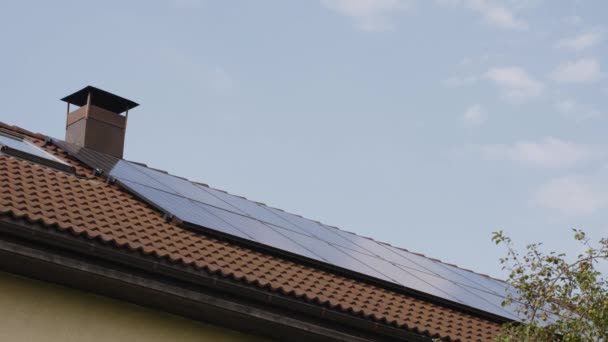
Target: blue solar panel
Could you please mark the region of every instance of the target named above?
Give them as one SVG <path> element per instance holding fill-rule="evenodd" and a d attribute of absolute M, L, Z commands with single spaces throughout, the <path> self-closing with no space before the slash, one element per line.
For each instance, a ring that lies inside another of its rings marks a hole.
<path fill-rule="evenodd" d="M 304 256 L 315 259 L 319 259 L 319 256 L 312 251 L 303 247 L 294 240 L 288 238 L 287 230 L 278 231 L 263 223 L 254 219 L 227 211 L 202 204 L 199 204 L 207 210 L 232 226 L 252 237 L 254 241 L 273 247 Z"/>
<path fill-rule="evenodd" d="M 518 315 L 516 312 L 514 305 L 503 307 L 502 304 L 504 297 L 499 295 L 484 291 L 477 288 L 473 288 L 465 286 L 461 286 L 476 296 L 484 299 L 484 300 L 491 305 L 479 306 L 482 310 L 493 313 L 500 316 L 515 320 L 517 320 Z"/>
<path fill-rule="evenodd" d="M 276 215 L 265 207 L 256 203 L 240 197 L 232 195 L 222 191 L 207 187 L 199 186 L 200 188 L 219 199 L 229 204 L 234 208 L 242 212 L 255 219 L 288 229 L 294 230 L 298 232 L 305 233 L 289 222 Z"/>
<path fill-rule="evenodd" d="M 133 163 L 114 158 L 58 141 L 60 146 L 91 167 L 100 169 L 152 205 L 192 226 L 245 240 L 259 246 L 267 246 L 278 251 L 282 251 L 414 290 L 510 319 L 515 319 L 514 308 L 501 308 L 501 303 L 505 294 L 511 291 L 503 282 L 477 274 L 363 237 L 208 187 Z"/>
<path fill-rule="evenodd" d="M 492 293 L 499 295 L 504 295 L 508 289 L 508 287 L 506 283 L 481 275 L 465 270 L 458 268 L 458 267 L 441 263 L 437 263 L 439 267 L 444 268 L 450 272 L 450 273 L 444 273 L 443 277 L 453 277 L 451 272 L 458 275 L 455 279 L 459 280 L 465 278 L 463 279 L 467 279 L 468 283 L 463 281 L 463 284 L 480 290 Z"/>
<path fill-rule="evenodd" d="M 370 253 L 348 240 L 343 238 L 329 229 L 325 226 L 317 222 L 303 218 L 299 216 L 287 213 L 283 211 L 272 208 L 267 208 L 271 211 L 305 232 L 309 235 L 332 244 L 344 247 L 364 253 Z"/>
<path fill-rule="evenodd" d="M 219 208 L 243 214 L 244 212 L 224 201 L 210 194 L 201 187 L 194 184 L 184 179 L 166 174 L 166 173 L 144 167 L 133 163 L 129 163 L 130 166 L 137 169 L 138 171 L 164 186 L 172 192 L 181 196 L 203 203 Z M 110 173 L 112 176 L 119 177 L 116 172 L 114 167 Z"/>
<path fill-rule="evenodd" d="M 423 256 L 400 249 L 390 246 L 384 245 L 384 247 L 432 272 L 434 274 L 450 280 L 457 283 L 484 291 L 494 293 L 500 295 L 504 295 L 506 290 L 506 283 L 468 271 L 459 268 L 451 265 L 439 262 Z"/>
<path fill-rule="evenodd" d="M 235 228 L 208 212 L 203 208 L 199 207 L 194 201 L 163 191 L 134 182 L 122 179 L 117 180 L 130 190 L 148 201 L 153 205 L 186 222 L 189 222 L 227 234 L 243 238 L 251 239 L 252 237 Z"/>
<path fill-rule="evenodd" d="M 434 275 L 449 279 L 454 282 L 471 286 L 475 286 L 476 284 L 467 278 L 444 267 L 440 263 L 425 257 L 403 250 L 398 249 L 391 246 L 383 245 L 382 246 L 393 255 L 397 255 L 400 257 L 396 261 L 399 265 L 404 259 L 411 263 L 417 265 L 419 270 L 421 268 Z"/>
<path fill-rule="evenodd" d="M 513 319 L 514 316 L 507 310 L 501 307 L 500 302 L 496 302 L 488 300 L 485 295 L 481 296 L 482 292 L 462 286 L 442 277 L 432 276 L 422 272 L 410 271 L 413 275 L 425 281 L 425 282 L 433 284 L 437 287 L 448 293 L 454 297 L 458 298 L 460 302 L 468 306 L 487 312 L 497 315 Z"/>
<path fill-rule="evenodd" d="M 4 146 L 30 154 L 39 157 L 53 161 L 65 164 L 64 162 L 41 149 L 34 145 L 22 139 L 15 137 L 10 137 L 6 135 L 0 133 L 0 147 Z"/>
<path fill-rule="evenodd" d="M 300 244 L 311 250 L 316 254 L 320 256 L 327 262 L 332 265 L 344 268 L 345 269 L 350 270 L 375 278 L 387 281 L 392 281 L 391 279 L 377 270 L 361 261 L 353 257 L 348 253 L 336 246 L 330 244 L 324 241 L 309 237 L 305 235 L 285 230 L 285 234 L 295 240 Z"/>
<path fill-rule="evenodd" d="M 347 253 L 357 259 L 370 266 L 387 277 L 393 282 L 418 291 L 431 294 L 457 302 L 461 302 L 457 297 L 453 296 L 430 283 L 418 277 L 414 277 L 409 271 L 401 268 L 383 259 L 371 256 L 367 254 L 349 251 Z"/>
<path fill-rule="evenodd" d="M 135 182 L 142 185 L 156 189 L 173 194 L 175 192 L 166 185 L 148 176 L 140 170 L 145 169 L 139 165 L 139 167 L 134 164 L 124 161 L 120 160 L 115 163 L 108 174 L 117 179 L 126 181 Z"/>

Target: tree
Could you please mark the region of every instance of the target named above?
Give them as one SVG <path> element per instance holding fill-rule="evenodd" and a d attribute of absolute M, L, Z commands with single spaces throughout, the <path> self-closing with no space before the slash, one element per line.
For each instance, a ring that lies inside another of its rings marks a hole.
<path fill-rule="evenodd" d="M 573 259 L 568 259 L 566 255 L 554 252 L 546 253 L 541 250 L 542 244 L 538 243 L 527 245 L 523 253 L 518 252 L 511 239 L 501 231 L 493 233 L 492 239 L 496 244 L 506 246 L 507 256 L 500 259 L 503 269 L 510 273 L 507 282 L 515 290 L 503 301 L 503 306 L 513 305 L 522 318 L 520 322 L 505 325 L 495 341 L 502 342 L 537 341 L 608 341 L 608 283 L 606 278 L 598 271 L 598 267 L 608 266 L 608 239 L 604 238 L 593 244 L 583 231 L 574 229 L 574 239 L 583 246 L 584 252 Z"/>

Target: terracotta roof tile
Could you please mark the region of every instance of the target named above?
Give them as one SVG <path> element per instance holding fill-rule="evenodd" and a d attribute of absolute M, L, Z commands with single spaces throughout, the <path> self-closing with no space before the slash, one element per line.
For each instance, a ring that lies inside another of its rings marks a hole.
<path fill-rule="evenodd" d="M 44 144 L 43 136 L 10 126 L 0 124 L 4 128 L 28 135 L 31 140 L 74 166 L 77 172 L 73 175 L 9 156 L 0 154 L 0 215 L 8 215 L 44 225 L 66 233 L 105 243 L 112 243 L 121 248 L 140 252 L 151 257 L 164 258 L 176 263 L 193 266 L 208 272 L 330 308 L 433 337 L 456 341 L 490 341 L 500 328 L 499 324 L 444 306 L 311 267 L 188 230 L 166 221 L 161 214 L 122 189 L 95 176 L 91 170 L 71 158 L 57 147 Z"/>

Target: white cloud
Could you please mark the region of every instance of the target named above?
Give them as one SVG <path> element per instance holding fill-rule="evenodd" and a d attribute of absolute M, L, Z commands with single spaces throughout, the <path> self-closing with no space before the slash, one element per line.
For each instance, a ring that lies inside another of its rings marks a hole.
<path fill-rule="evenodd" d="M 583 121 L 601 116 L 601 114 L 598 110 L 590 108 L 573 100 L 568 99 L 564 99 L 557 102 L 555 105 L 556 110 L 565 116 L 572 118 L 578 121 Z"/>
<path fill-rule="evenodd" d="M 465 77 L 453 77 L 446 79 L 441 82 L 444 86 L 451 87 L 459 87 L 473 84 L 477 82 L 479 78 L 476 76 L 467 76 Z"/>
<path fill-rule="evenodd" d="M 557 46 L 559 48 L 574 50 L 581 50 L 585 49 L 590 48 L 600 43 L 603 38 L 603 33 L 599 31 L 595 31 L 591 32 L 586 32 L 578 35 L 574 37 L 566 38 L 558 41 Z"/>
<path fill-rule="evenodd" d="M 579 144 L 562 140 L 552 137 L 547 137 L 542 140 L 537 142 L 531 141 L 522 141 L 509 144 L 496 144 L 480 145 L 476 147 L 484 158 L 495 160 L 506 160 L 534 166 L 547 167 L 568 167 L 594 159 L 598 157 L 600 153 L 596 148 L 588 145 Z"/>
<path fill-rule="evenodd" d="M 480 125 L 487 120 L 487 115 L 485 109 L 479 104 L 474 104 L 467 108 L 464 113 L 463 118 L 464 124 L 471 127 Z"/>
<path fill-rule="evenodd" d="M 213 88 L 219 91 L 228 91 L 234 87 L 234 81 L 224 68 L 216 67 L 208 70 L 208 78 Z"/>
<path fill-rule="evenodd" d="M 507 29 L 526 29 L 527 25 L 524 21 L 517 19 L 511 11 L 504 7 L 486 0 L 468 0 L 467 3 L 471 9 L 481 14 L 485 22 L 492 26 Z"/>
<path fill-rule="evenodd" d="M 558 101 L 556 104 L 556 108 L 559 112 L 564 113 L 571 113 L 577 109 L 579 104 L 571 100 L 561 100 L 563 101 Z"/>
<path fill-rule="evenodd" d="M 604 192 L 599 190 L 597 185 L 585 179 L 574 177 L 563 177 L 552 180 L 540 186 L 533 195 L 532 202 L 534 204 L 547 209 L 557 210 L 564 214 L 571 215 L 586 215 L 591 214 L 597 210 L 606 208 L 608 202 L 608 198 Z"/>
<path fill-rule="evenodd" d="M 498 2 L 487 0 L 436 0 L 439 4 L 448 5 L 462 5 L 467 8 L 474 11 L 480 15 L 485 23 L 491 26 L 504 29 L 513 29 L 518 30 L 525 29 L 528 27 L 527 23 L 522 20 L 517 18 L 512 11 Z"/>
<path fill-rule="evenodd" d="M 354 18 L 359 28 L 365 31 L 385 31 L 393 28 L 393 23 L 390 17 L 397 12 L 407 10 L 410 6 L 410 2 L 406 0 L 321 0 L 321 4 L 326 7 L 337 12 Z"/>
<path fill-rule="evenodd" d="M 514 102 L 521 102 L 540 95 L 544 89 L 544 85 L 539 81 L 530 76 L 524 69 L 514 66 L 507 67 L 494 67 L 490 69 L 484 74 L 484 78 L 493 81 L 501 90 L 502 95 L 508 100 Z"/>
<path fill-rule="evenodd" d="M 600 77 L 601 73 L 599 60 L 592 58 L 582 58 L 576 61 L 560 63 L 551 73 L 551 78 L 557 82 L 564 83 L 583 83 L 597 81 Z"/>
<path fill-rule="evenodd" d="M 565 22 L 571 25 L 580 25 L 583 21 L 582 17 L 577 15 L 573 15 L 566 18 L 565 17 Z"/>

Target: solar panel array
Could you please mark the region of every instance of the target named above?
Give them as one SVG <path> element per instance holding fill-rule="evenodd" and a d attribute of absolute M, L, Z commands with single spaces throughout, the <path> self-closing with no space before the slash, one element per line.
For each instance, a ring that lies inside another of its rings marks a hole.
<path fill-rule="evenodd" d="M 152 205 L 190 225 L 265 246 L 387 282 L 492 314 L 516 320 L 517 316 L 512 307 L 502 308 L 501 303 L 510 288 L 503 282 L 360 236 L 261 204 L 130 162 L 118 159 L 56 140 L 58 145 L 91 167 L 100 170 Z"/>

